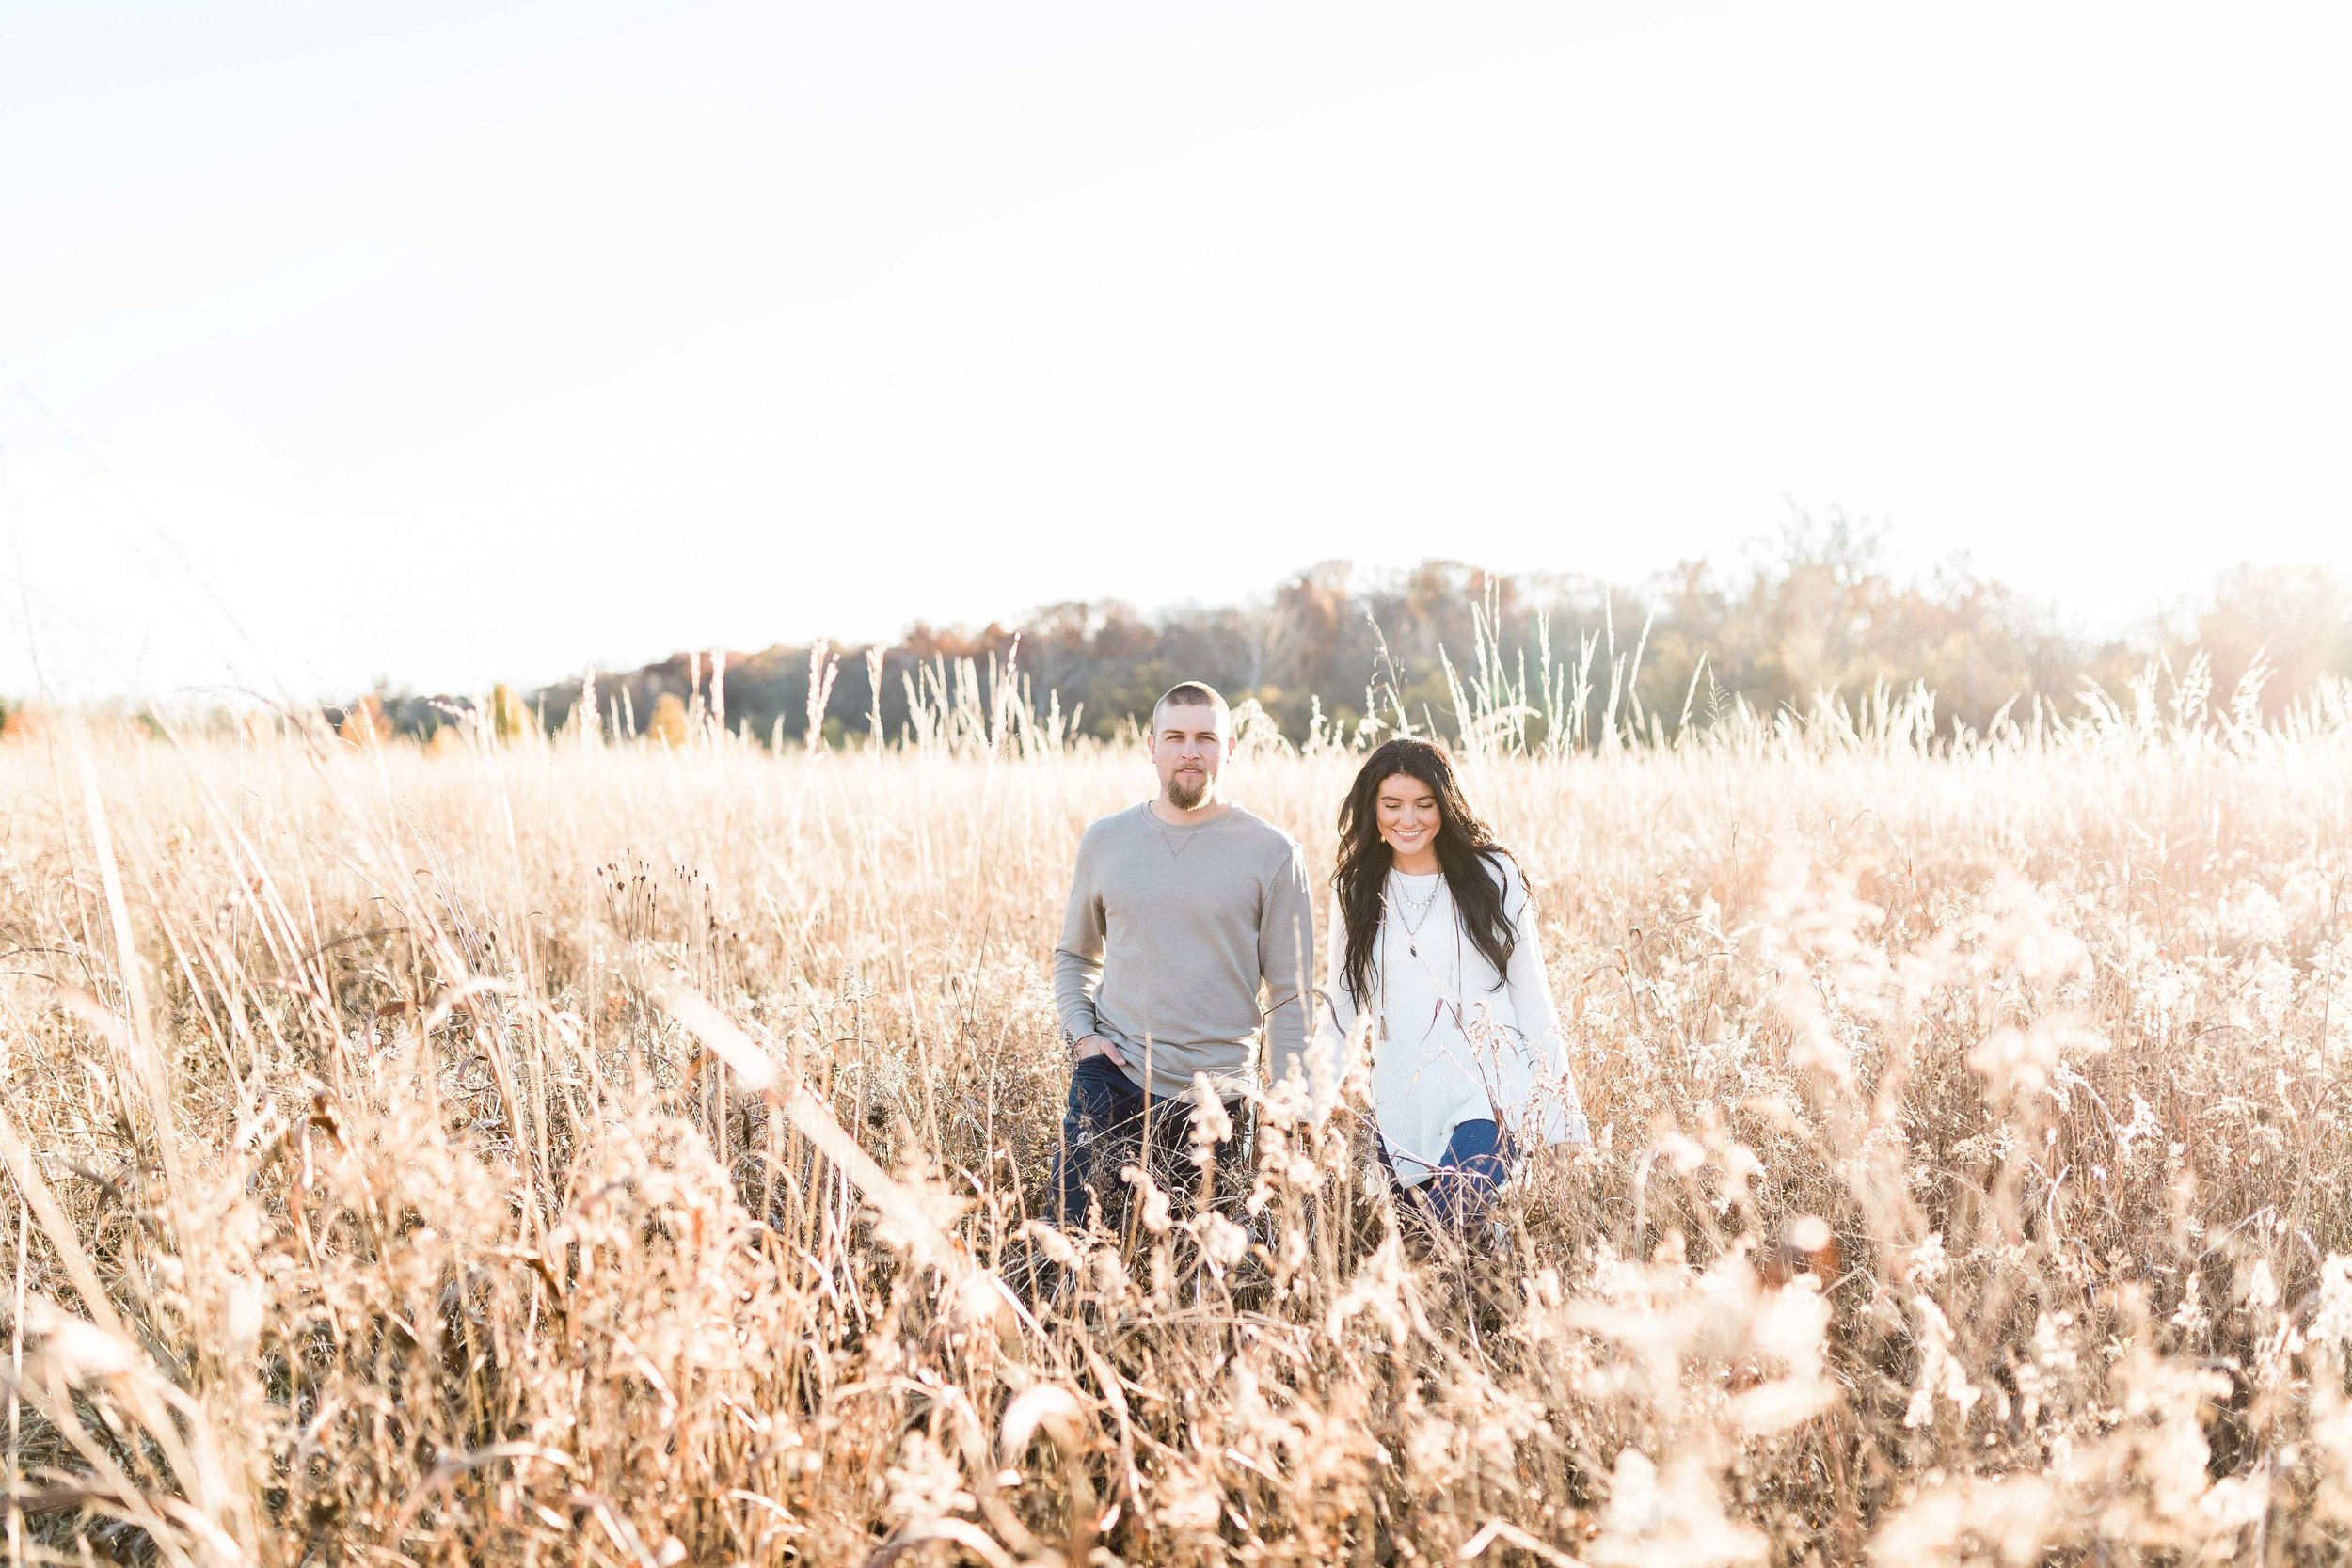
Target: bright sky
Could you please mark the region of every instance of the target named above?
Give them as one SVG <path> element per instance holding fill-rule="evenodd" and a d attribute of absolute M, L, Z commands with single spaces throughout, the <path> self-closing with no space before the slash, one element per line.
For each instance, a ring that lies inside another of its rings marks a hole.
<path fill-rule="evenodd" d="M 1569 570 L 1627 580 L 1775 530 L 1796 505 L 1880 519 L 1918 566 L 1955 553 L 2093 622 L 2122 623 L 2246 559 L 2352 562 L 2352 16 L 2342 4 L 1375 4 L 937 3 L 147 4 L 12 7 L 0 26 L 0 691 L 159 689 L 230 678 L 325 694 L 372 681 L 469 690 L 709 645 L 891 636 L 912 619 L 984 621 L 1063 598 L 1232 601 L 1323 557 Z"/>

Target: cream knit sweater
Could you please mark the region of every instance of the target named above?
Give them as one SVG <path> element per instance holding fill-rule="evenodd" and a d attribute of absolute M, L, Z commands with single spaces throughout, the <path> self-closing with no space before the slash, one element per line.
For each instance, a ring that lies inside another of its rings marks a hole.
<path fill-rule="evenodd" d="M 1504 910 L 1518 939 L 1502 976 L 1468 938 L 1441 872 L 1414 877 L 1392 872 L 1384 892 L 1384 915 L 1373 956 L 1372 1087 L 1380 1133 L 1400 1180 L 1410 1185 L 1427 1179 L 1461 1121 L 1498 1118 L 1519 1146 L 1589 1142 L 1589 1129 L 1572 1079 L 1545 970 L 1537 925 L 1523 879 L 1509 863 L 1489 870 L 1502 881 Z M 1359 1011 L 1342 982 L 1348 935 L 1336 895 L 1327 934 L 1326 1011 L 1317 1045 L 1344 1069 L 1347 1042 Z"/>

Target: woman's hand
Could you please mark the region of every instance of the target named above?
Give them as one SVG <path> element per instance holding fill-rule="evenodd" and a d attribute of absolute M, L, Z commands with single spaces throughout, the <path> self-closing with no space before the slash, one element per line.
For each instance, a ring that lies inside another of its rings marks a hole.
<path fill-rule="evenodd" d="M 1116 1046 L 1105 1037 L 1096 1034 L 1090 1034 L 1078 1040 L 1073 1048 L 1073 1062 L 1083 1060 L 1090 1056 L 1100 1054 L 1107 1057 L 1116 1065 L 1123 1068 L 1125 1064 Z"/>

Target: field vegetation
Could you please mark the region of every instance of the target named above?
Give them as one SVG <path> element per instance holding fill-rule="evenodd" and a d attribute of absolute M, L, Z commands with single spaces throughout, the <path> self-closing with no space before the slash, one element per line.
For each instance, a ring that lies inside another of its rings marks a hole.
<path fill-rule="evenodd" d="M 2322 1562 L 2352 1546 L 2352 1126 L 2348 1126 L 2352 707 L 2334 685 L 2283 715 L 2213 700 L 2196 677 L 1953 737 L 1918 696 L 1691 725 L 1671 744 L 1628 745 L 1606 688 L 1531 727 L 1546 698 L 1471 664 L 1451 717 L 1472 790 L 1528 866 L 1596 1146 L 1533 1161 L 1491 1247 L 1468 1256 L 1408 1224 L 1369 1172 L 1360 1105 L 1315 1132 L 1265 1109 L 1248 1224 L 1142 1199 L 1126 1238 L 1068 1238 L 1038 1219 L 1067 1074 L 1048 994 L 1051 949 L 1079 829 L 1150 788 L 1142 756 L 943 681 L 892 748 L 762 750 L 690 711 L 657 743 L 483 725 L 429 751 L 364 724 L 119 735 L 63 719 L 0 748 L 0 1196 L 10 1561 L 223 1563 L 1586 1563 L 1601 1568 L 1752 1563 Z M 1322 728 L 1301 748 L 1257 725 L 1229 778 L 1328 873 L 1332 817 L 1362 736 Z"/>

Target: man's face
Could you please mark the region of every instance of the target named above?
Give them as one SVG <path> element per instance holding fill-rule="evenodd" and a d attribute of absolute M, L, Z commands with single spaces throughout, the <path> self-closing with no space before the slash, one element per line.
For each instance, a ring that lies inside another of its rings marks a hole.
<path fill-rule="evenodd" d="M 1150 747 L 1164 799 L 1179 810 L 1191 811 L 1212 797 L 1222 763 L 1231 752 L 1232 738 L 1220 728 L 1216 710 L 1212 705 L 1182 705 L 1170 704 L 1159 708 Z"/>

